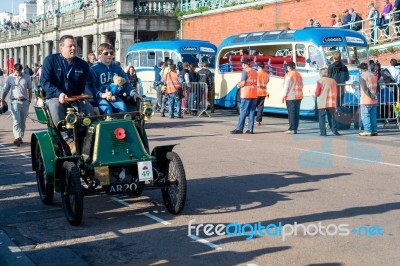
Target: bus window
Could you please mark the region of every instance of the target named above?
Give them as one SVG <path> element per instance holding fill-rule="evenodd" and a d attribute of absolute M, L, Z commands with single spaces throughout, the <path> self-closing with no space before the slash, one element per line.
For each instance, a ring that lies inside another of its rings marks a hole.
<path fill-rule="evenodd" d="M 147 64 L 149 64 L 146 66 L 153 67 L 156 63 L 155 56 L 155 52 L 153 51 L 149 51 L 148 54 L 148 60 Z"/>
<path fill-rule="evenodd" d="M 305 54 L 304 56 L 305 45 L 303 44 L 296 44 L 295 47 L 296 59 L 296 63 L 298 67 L 305 67 L 306 65 Z"/>
<path fill-rule="evenodd" d="M 171 59 L 173 60 L 174 64 L 175 64 L 180 61 L 180 59 L 177 53 L 173 52 L 171 54 Z"/>
<path fill-rule="evenodd" d="M 139 66 L 139 53 L 135 52 L 134 53 L 130 53 L 127 57 L 126 64 L 128 66 L 134 66 L 135 68 Z"/>
<path fill-rule="evenodd" d="M 368 62 L 367 58 L 368 54 L 367 53 L 367 49 L 363 47 L 353 47 L 349 46 L 348 48 L 350 59 L 350 64 L 353 65 L 357 66 L 362 62 Z"/>
<path fill-rule="evenodd" d="M 141 51 L 140 54 L 140 66 L 143 67 L 148 66 L 148 65 L 147 61 L 148 63 L 147 51 Z"/>
<path fill-rule="evenodd" d="M 324 58 L 318 48 L 312 45 L 310 45 L 308 50 L 309 54 L 309 58 L 311 61 L 311 66 L 313 66 L 313 65 L 318 68 L 322 68 L 324 65 Z"/>
<path fill-rule="evenodd" d="M 170 60 L 170 52 L 166 51 L 164 53 L 164 61 L 167 62 L 168 60 L 169 58 Z"/>
<path fill-rule="evenodd" d="M 161 51 L 156 51 L 156 64 L 159 65 L 159 63 L 163 61 L 164 60 L 163 56 L 163 52 Z"/>
<path fill-rule="evenodd" d="M 195 54 L 182 54 L 182 62 L 186 63 L 193 64 L 197 65 L 199 61 L 197 57 L 199 55 Z"/>

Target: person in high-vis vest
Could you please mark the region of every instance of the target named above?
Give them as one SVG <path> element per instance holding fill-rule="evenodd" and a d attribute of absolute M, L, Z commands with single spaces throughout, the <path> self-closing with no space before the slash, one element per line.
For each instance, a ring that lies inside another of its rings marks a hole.
<path fill-rule="evenodd" d="M 292 61 L 287 63 L 287 69 L 288 71 L 285 76 L 284 81 L 284 85 L 282 103 L 286 102 L 287 110 L 288 111 L 289 129 L 284 133 L 289 134 L 297 134 L 298 127 L 299 123 L 300 113 L 300 109 L 301 101 L 303 97 L 303 80 L 300 74 L 296 70 L 295 72 L 296 64 Z"/>
<path fill-rule="evenodd" d="M 378 135 L 377 128 L 377 115 L 378 93 L 378 84 L 376 76 L 369 71 L 368 70 L 368 65 L 365 63 L 361 63 L 358 67 L 361 73 L 360 76 L 360 101 L 361 119 L 364 127 L 364 131 L 359 133 L 360 136 L 374 136 Z"/>
<path fill-rule="evenodd" d="M 264 70 L 264 66 L 265 66 L 264 62 L 259 62 L 257 65 L 258 70 L 257 73 L 258 74 L 257 81 L 257 105 L 256 103 L 257 108 L 256 123 L 257 125 L 261 125 L 263 113 L 263 111 L 265 99 L 269 97 L 269 93 L 267 91 L 267 85 L 269 81 L 269 74 Z"/>
<path fill-rule="evenodd" d="M 178 88 L 181 88 L 182 86 L 181 82 L 179 80 L 179 76 L 176 70 L 176 66 L 177 65 L 173 64 L 169 66 L 169 70 L 170 70 L 168 73 L 164 74 L 163 79 L 165 81 L 166 85 L 166 95 L 168 96 L 169 108 L 169 116 L 170 118 L 174 118 L 174 113 L 175 105 L 176 103 L 177 111 L 177 117 L 179 118 L 183 118 L 182 115 L 182 110 L 181 106 L 182 102 L 180 98 L 178 96 Z"/>
<path fill-rule="evenodd" d="M 326 136 L 326 118 L 328 121 L 329 126 L 334 135 L 341 135 L 337 130 L 337 124 L 335 118 L 335 111 L 337 104 L 337 84 L 334 78 L 328 78 L 328 69 L 323 67 L 320 71 L 320 78 L 317 82 L 317 86 L 315 94 L 317 98 L 317 105 L 319 121 L 320 136 Z"/>
<path fill-rule="evenodd" d="M 241 80 L 237 86 L 240 91 L 240 96 L 241 100 L 240 105 L 240 111 L 239 120 L 236 128 L 229 133 L 234 134 L 242 134 L 244 129 L 245 121 L 247 115 L 249 116 L 248 129 L 245 133 L 248 134 L 253 134 L 254 124 L 254 120 L 256 108 L 257 100 L 257 72 L 250 67 L 250 59 L 243 59 L 242 64 L 242 68 L 243 68 Z"/>

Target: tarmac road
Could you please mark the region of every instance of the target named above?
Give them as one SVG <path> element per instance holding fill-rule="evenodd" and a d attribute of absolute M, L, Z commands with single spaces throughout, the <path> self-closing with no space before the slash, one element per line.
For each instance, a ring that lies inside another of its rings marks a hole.
<path fill-rule="evenodd" d="M 158 113 L 146 127 L 151 149 L 157 145 L 178 144 L 174 149 L 182 159 L 187 176 L 188 190 L 186 205 L 182 213 L 176 216 L 169 214 L 164 207 L 160 191 L 145 191 L 142 197 L 97 195 L 84 198 L 84 215 L 82 225 L 74 228 L 67 223 L 62 210 L 60 197 L 57 193 L 51 206 L 41 204 L 37 191 L 35 175 L 31 168 L 29 138 L 31 132 L 44 127 L 28 119 L 28 130 L 24 145 L 18 148 L 12 145 L 11 121 L 2 114 L 0 119 L 0 265 L 89 265 L 388 265 L 399 265 L 400 229 L 400 182 L 397 172 L 400 168 L 398 156 L 400 138 L 398 129 L 381 130 L 378 137 L 359 137 L 356 130 L 343 131 L 341 136 L 320 137 L 316 120 L 301 120 L 298 135 L 286 135 L 287 118 L 264 116 L 264 125 L 255 128 L 255 134 L 232 135 L 228 132 L 236 127 L 237 115 L 232 111 L 218 110 L 212 117 L 186 117 L 182 119 L 161 118 Z M 228 227 L 230 234 L 218 235 L 223 227 Z M 238 228 L 244 228 L 245 234 L 237 235 Z M 254 235 L 249 233 L 254 228 Z"/>

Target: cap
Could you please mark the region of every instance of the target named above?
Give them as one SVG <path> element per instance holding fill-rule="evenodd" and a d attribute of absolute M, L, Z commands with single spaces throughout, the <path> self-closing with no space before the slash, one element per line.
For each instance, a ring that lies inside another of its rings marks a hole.
<path fill-rule="evenodd" d="M 245 64 L 250 65 L 250 61 L 251 63 L 250 59 L 246 58 L 242 60 L 242 64 Z"/>
<path fill-rule="evenodd" d="M 345 13 L 349 12 L 348 8 L 347 10 L 346 8 L 343 13 Z"/>
<path fill-rule="evenodd" d="M 362 63 L 360 64 L 359 64 L 357 68 L 367 70 L 368 68 L 367 64 L 366 63 Z"/>

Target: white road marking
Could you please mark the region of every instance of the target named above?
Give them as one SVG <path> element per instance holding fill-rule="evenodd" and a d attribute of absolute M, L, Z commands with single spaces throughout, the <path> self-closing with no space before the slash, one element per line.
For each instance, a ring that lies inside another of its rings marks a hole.
<path fill-rule="evenodd" d="M 222 248 L 217 245 L 214 244 L 206 240 L 194 235 L 189 235 L 187 236 L 191 238 L 191 239 L 195 241 L 206 245 L 213 249 L 217 250 L 221 250 Z"/>
<path fill-rule="evenodd" d="M 156 221 L 165 225 L 170 225 L 171 223 L 164 220 L 154 215 L 148 213 L 144 213 L 142 214 Z"/>
<path fill-rule="evenodd" d="M 400 165 L 396 164 L 389 163 L 372 160 L 365 159 L 354 157 L 342 155 L 330 153 L 318 151 L 305 149 L 297 148 L 294 149 L 310 152 L 325 155 L 335 156 L 336 157 L 343 158 L 347 158 L 363 162 L 373 163 L 390 166 L 396 167 L 400 167 Z"/>
<path fill-rule="evenodd" d="M 186 131 L 194 133 L 201 135 L 208 136 L 212 136 L 226 138 L 230 138 L 226 136 L 224 135 L 217 135 L 221 133 L 216 133 L 214 134 L 201 132 L 187 129 L 180 128 L 182 129 L 179 130 Z M 252 142 L 252 140 L 236 138 L 231 137 L 230 139 L 239 140 L 239 141 Z"/>
<path fill-rule="evenodd" d="M 26 174 L 32 174 L 37 173 L 33 171 L 29 171 L 27 172 L 22 172 L 12 173 L 6 174 L 2 174 L 2 176 L 16 176 Z"/>
<path fill-rule="evenodd" d="M 23 156 L 26 158 L 31 158 L 25 154 L 7 154 L 9 155 L 0 156 L 0 158 L 6 158 L 10 157 Z"/>
<path fill-rule="evenodd" d="M 111 199 L 125 206 L 129 207 L 130 205 L 126 202 L 122 200 L 115 197 L 111 197 Z"/>

